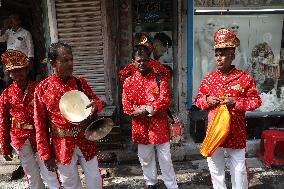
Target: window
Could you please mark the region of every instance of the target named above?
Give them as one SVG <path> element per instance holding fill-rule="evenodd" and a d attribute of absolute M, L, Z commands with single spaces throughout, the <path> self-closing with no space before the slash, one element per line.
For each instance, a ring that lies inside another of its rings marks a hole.
<path fill-rule="evenodd" d="M 193 98 L 196 96 L 198 88 L 203 77 L 214 70 L 216 66 L 214 59 L 214 53 L 213 46 L 214 44 L 213 37 L 216 30 L 223 27 L 229 28 L 237 34 L 241 42 L 240 46 L 236 50 L 236 57 L 233 63 L 236 67 L 249 73 L 253 78 L 256 84 L 257 88 L 263 99 L 263 103 L 260 111 L 276 111 L 281 110 L 284 106 L 284 74 L 282 74 L 282 69 L 284 41 L 283 30 L 284 16 L 283 1 L 269 0 L 271 1 L 261 0 L 250 1 L 246 0 L 240 1 L 210 1 L 195 0 L 194 27 L 194 48 L 193 73 Z"/>
<path fill-rule="evenodd" d="M 141 33 L 148 33 L 151 37 L 154 44 L 154 48 L 152 58 L 158 60 L 163 64 L 170 66 L 173 70 L 174 55 L 173 57 L 173 36 L 174 26 L 173 22 L 174 18 L 173 13 L 174 15 L 174 9 L 173 7 L 174 1 L 170 0 L 133 0 L 133 35 L 134 45 L 138 40 Z"/>

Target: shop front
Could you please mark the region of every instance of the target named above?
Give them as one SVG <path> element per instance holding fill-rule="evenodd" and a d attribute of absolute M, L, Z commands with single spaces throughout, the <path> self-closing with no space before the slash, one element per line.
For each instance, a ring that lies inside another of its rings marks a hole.
<path fill-rule="evenodd" d="M 12 14 L 17 14 L 21 17 L 22 23 L 22 27 L 30 32 L 32 36 L 34 45 L 34 68 L 33 72 L 41 78 L 41 74 L 45 75 L 47 73 L 43 73 L 44 70 L 41 70 L 41 66 L 40 62 L 44 59 L 46 50 L 45 45 L 44 31 L 43 10 L 43 5 L 41 1 L 33 0 L 0 0 L 0 30 L 3 25 L 3 21 L 7 18 Z M 6 42 L 0 43 L 1 53 L 6 50 Z"/>
<path fill-rule="evenodd" d="M 119 40 L 117 44 L 119 48 L 119 53 L 118 70 L 122 69 L 132 61 L 132 49 L 139 39 L 141 33 L 146 33 L 151 39 L 154 45 L 154 49 L 151 58 L 159 61 L 168 68 L 172 70 L 171 85 L 171 110 L 176 115 L 185 123 L 187 119 L 186 100 L 186 77 L 187 79 L 186 70 L 187 63 L 186 56 L 186 47 L 187 43 L 186 36 L 186 21 L 187 17 L 186 13 L 187 5 L 187 0 L 121 0 L 119 2 Z M 120 111 L 123 124 L 129 124 L 130 122 L 129 117 L 124 116 L 121 107 Z M 121 82 L 119 86 L 119 96 L 122 90 Z"/>
<path fill-rule="evenodd" d="M 192 102 L 197 93 L 198 88 L 204 76 L 216 69 L 216 65 L 214 61 L 213 38 L 214 32 L 218 29 L 224 27 L 228 28 L 237 34 L 241 41 L 240 45 L 236 50 L 236 56 L 233 62 L 237 68 L 247 72 L 252 76 L 262 100 L 262 106 L 253 112 L 247 112 L 246 116 L 247 124 L 247 139 L 259 139 L 263 130 L 280 125 L 282 121 L 284 106 L 284 76 L 283 72 L 284 54 L 284 31 L 283 33 L 284 16 L 283 1 L 279 0 L 268 1 L 264 0 L 246 1 L 206 1 L 194 0 L 191 5 L 193 11 L 192 15 L 188 17 L 193 29 L 188 32 L 192 35 L 194 40 L 189 43 L 189 50 L 192 46 L 192 59 L 188 59 L 190 67 L 188 75 L 188 80 L 193 82 L 188 83 L 189 89 L 188 102 Z M 205 134 L 207 114 L 196 109 L 192 103 L 189 103 L 190 115 L 190 133 L 196 142 L 202 142 Z"/>
<path fill-rule="evenodd" d="M 115 61 L 117 53 L 114 45 L 117 36 L 116 27 L 112 27 L 117 23 L 116 17 L 116 1 L 111 1 L 91 0 L 87 1 L 77 0 L 46 0 L 46 17 L 48 21 L 49 37 L 51 43 L 59 41 L 63 41 L 68 43 L 73 47 L 74 63 L 74 74 L 85 77 L 95 93 L 108 105 L 116 104 L 116 75 L 112 74 L 116 71 Z"/>

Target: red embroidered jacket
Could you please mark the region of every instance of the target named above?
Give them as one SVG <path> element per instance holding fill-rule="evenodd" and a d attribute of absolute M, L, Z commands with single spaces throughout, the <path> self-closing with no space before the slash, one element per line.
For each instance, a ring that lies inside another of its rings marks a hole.
<path fill-rule="evenodd" d="M 130 115 L 134 112 L 134 108 L 144 105 L 147 105 L 152 107 L 155 113 L 153 116 L 149 117 L 148 116 L 141 118 L 136 117 L 132 116 L 132 138 L 134 143 L 139 144 L 161 144 L 169 141 L 169 135 L 168 120 L 166 110 L 170 104 L 170 99 L 168 82 L 169 80 L 169 72 L 163 65 L 156 61 L 153 61 L 156 66 L 152 66 L 154 71 L 150 72 L 147 76 L 142 76 L 138 71 L 134 71 L 133 75 L 127 78 L 124 83 L 123 87 L 123 91 L 122 100 L 124 112 L 129 115 Z M 156 81 L 157 73 L 161 74 L 160 75 L 160 86 L 159 88 Z M 151 66 L 150 62 L 148 66 Z"/>
<path fill-rule="evenodd" d="M 209 74 L 203 79 L 201 84 L 199 88 L 198 94 L 194 101 L 194 104 L 203 110 L 208 109 L 208 126 L 212 120 L 214 114 L 215 108 L 211 108 L 207 103 L 206 98 L 208 96 L 214 96 L 218 97 L 226 95 L 231 96 L 235 101 L 235 107 L 231 108 L 228 108 L 231 115 L 231 120 L 230 131 L 228 136 L 221 146 L 222 147 L 226 148 L 241 149 L 246 147 L 246 141 L 245 118 L 245 112 L 258 108 L 261 104 L 261 100 L 255 87 L 254 81 L 249 74 L 240 70 L 233 68 L 228 74 L 222 75 L 220 71 L 215 71 Z"/>
<path fill-rule="evenodd" d="M 14 81 L 9 87 L 4 90 L 0 97 L 0 138 L 1 150 L 2 154 L 8 154 L 12 152 L 12 149 L 10 143 L 18 150 L 19 150 L 28 138 L 34 150 L 36 150 L 35 133 L 35 129 L 25 129 L 17 128 L 17 125 L 22 125 L 26 124 L 30 125 L 34 125 L 33 116 L 33 106 L 34 90 L 37 84 L 33 82 L 29 82 L 27 89 L 26 94 L 19 88 Z M 13 117 L 13 121 L 11 120 Z"/>
<path fill-rule="evenodd" d="M 65 85 L 60 78 L 53 74 L 41 82 L 39 84 L 35 90 L 34 109 L 34 116 L 36 131 L 37 146 L 39 157 L 43 160 L 48 160 L 54 155 L 57 161 L 63 164 L 69 164 L 71 161 L 75 146 L 76 145 L 79 147 L 87 161 L 93 158 L 96 154 L 96 146 L 94 142 L 87 140 L 84 136 L 84 132 L 79 132 L 78 137 L 58 137 L 54 136 L 52 137 L 48 131 L 53 124 L 55 128 L 63 130 L 69 131 L 76 126 L 72 124 L 65 119 L 60 112 L 59 107 L 59 102 L 61 98 L 66 92 L 77 89 L 77 85 L 74 77 L 72 77 Z M 99 98 L 95 95 L 90 87 L 87 83 L 85 79 L 78 77 L 81 82 L 83 92 L 87 95 L 90 99 L 95 101 L 98 108 L 99 113 L 102 109 L 102 103 Z M 51 138 L 51 145 L 50 142 L 50 136 Z"/>

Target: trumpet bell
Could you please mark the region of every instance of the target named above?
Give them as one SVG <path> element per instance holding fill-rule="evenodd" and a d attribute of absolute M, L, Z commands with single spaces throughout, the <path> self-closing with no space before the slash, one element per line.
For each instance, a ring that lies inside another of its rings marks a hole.
<path fill-rule="evenodd" d="M 112 129 L 114 125 L 114 122 L 109 118 L 102 118 L 93 122 L 86 128 L 85 133 L 85 138 L 91 141 L 97 141 L 105 137 Z"/>
<path fill-rule="evenodd" d="M 91 113 L 92 108 L 86 108 L 86 106 L 90 104 L 90 100 L 89 99 L 83 92 L 76 90 L 71 90 L 63 95 L 60 100 L 59 105 L 60 113 L 69 121 L 73 123 L 79 123 L 87 118 Z"/>

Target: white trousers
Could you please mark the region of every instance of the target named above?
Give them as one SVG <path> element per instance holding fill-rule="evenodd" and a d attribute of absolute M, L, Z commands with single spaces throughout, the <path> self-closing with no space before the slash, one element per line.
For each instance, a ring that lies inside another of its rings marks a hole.
<path fill-rule="evenodd" d="M 154 145 L 155 144 L 142 145 L 144 144 L 138 144 L 138 155 L 142 168 L 145 181 L 146 179 L 146 184 L 149 185 L 155 185 L 157 182 L 157 170 L 155 156 L 155 149 L 154 149 L 156 146 L 157 155 L 164 183 L 168 189 L 178 189 L 175 172 L 174 171 L 172 162 L 171 157 L 170 148 L 170 144 L 168 141 L 167 143 Z"/>
<path fill-rule="evenodd" d="M 248 186 L 247 171 L 245 153 L 245 149 L 239 149 L 221 148 L 217 148 L 217 149 L 213 154 L 212 156 L 207 158 L 207 160 L 209 168 L 214 189 L 225 189 L 227 188 L 225 184 L 225 160 L 224 151 L 225 153 L 225 150 L 229 157 L 230 172 L 231 176 L 232 189 L 248 189 Z"/>
<path fill-rule="evenodd" d="M 27 176 L 29 184 L 30 189 L 44 189 L 45 187 L 43 181 L 44 180 L 50 189 L 59 189 L 60 187 L 59 181 L 58 181 L 56 173 L 49 171 L 48 170 L 45 165 L 43 161 L 38 158 L 36 154 L 33 151 L 30 143 L 27 139 L 21 148 L 21 149 L 17 151 L 18 154 L 25 173 Z"/>
<path fill-rule="evenodd" d="M 88 189 L 102 189 L 102 178 L 99 170 L 97 156 L 96 156 L 92 159 L 88 161 L 86 161 L 80 149 L 76 146 L 72 157 L 71 163 L 68 165 L 66 165 L 58 163 L 58 169 L 63 186 L 66 189 L 82 189 L 82 186 L 81 181 L 79 175 L 77 162 L 79 161 L 82 168 L 84 172 L 86 184 Z"/>

